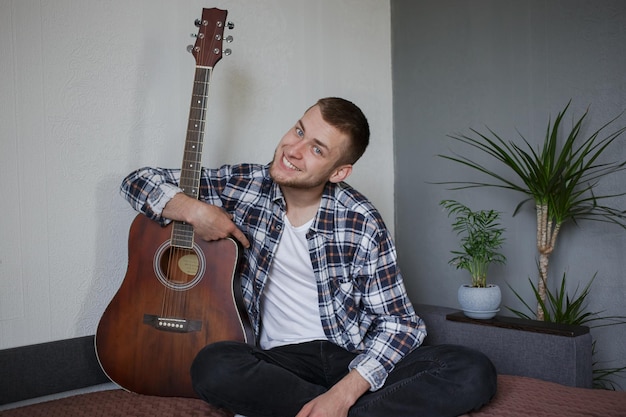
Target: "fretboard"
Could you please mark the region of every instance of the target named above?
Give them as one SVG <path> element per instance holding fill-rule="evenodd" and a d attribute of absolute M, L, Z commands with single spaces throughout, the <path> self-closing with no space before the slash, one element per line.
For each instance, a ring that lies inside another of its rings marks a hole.
<path fill-rule="evenodd" d="M 180 181 L 180 187 L 186 195 L 197 199 L 199 195 L 203 142 L 208 104 L 209 87 L 212 68 L 196 66 L 195 73 L 184 152 Z M 174 222 L 171 242 L 172 246 L 187 248 L 193 248 L 194 237 L 193 226 L 183 222 Z"/>

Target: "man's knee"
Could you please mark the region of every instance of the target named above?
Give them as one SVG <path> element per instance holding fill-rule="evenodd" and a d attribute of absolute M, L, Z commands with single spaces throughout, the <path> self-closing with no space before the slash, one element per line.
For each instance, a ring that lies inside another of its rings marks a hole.
<path fill-rule="evenodd" d="M 455 368 L 460 378 L 459 382 L 468 392 L 468 396 L 474 398 L 483 404 L 487 403 L 495 394 L 497 389 L 497 375 L 496 368 L 487 356 L 475 349 L 459 346 L 452 346 L 451 348 L 457 361 Z"/>
<path fill-rule="evenodd" d="M 235 387 L 239 383 L 232 380 L 241 374 L 240 370 L 245 369 L 247 361 L 245 357 L 249 357 L 251 348 L 247 345 L 239 342 L 224 341 L 211 344 L 206 346 L 198 353 L 191 366 L 190 372 L 193 386 L 196 392 L 204 398 L 211 393 L 215 393 L 221 389 L 230 389 L 231 382 Z"/>

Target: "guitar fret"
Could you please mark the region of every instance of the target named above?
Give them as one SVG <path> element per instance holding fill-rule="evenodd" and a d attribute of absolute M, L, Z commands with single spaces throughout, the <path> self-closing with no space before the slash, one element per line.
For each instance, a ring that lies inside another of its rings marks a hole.
<path fill-rule="evenodd" d="M 189 160 L 197 161 L 201 159 L 201 147 L 200 145 L 196 145 L 196 146 L 189 149 L 185 149 L 184 153 L 185 157 L 184 156 L 183 163 L 184 163 Z"/>
<path fill-rule="evenodd" d="M 186 164 L 189 162 L 198 162 L 202 159 L 201 158 L 197 156 L 197 152 L 194 150 L 184 151 L 185 156 L 184 161 L 183 163 Z"/>
<path fill-rule="evenodd" d="M 201 138 L 202 138 L 204 132 L 200 131 L 188 131 L 186 138 L 186 143 L 185 150 L 191 150 L 197 152 L 199 152 L 203 142 L 202 142 Z"/>
<path fill-rule="evenodd" d="M 174 234 L 175 235 L 179 237 L 188 237 L 192 235 L 193 234 L 193 230 L 192 226 L 186 223 L 180 222 L 182 223 L 178 223 L 178 227 L 175 227 Z"/>
<path fill-rule="evenodd" d="M 198 165 L 200 165 L 200 160 L 186 160 L 184 163 L 184 164 L 188 169 L 193 170 Z M 185 175 L 186 177 L 189 175 Z"/>
<path fill-rule="evenodd" d="M 185 148 L 184 152 L 185 156 L 184 160 L 189 159 L 191 159 L 190 156 L 194 156 L 193 160 L 194 159 L 196 154 L 201 157 L 202 147 L 202 143 L 193 144 L 191 142 L 188 147 Z"/>
<path fill-rule="evenodd" d="M 187 223 L 181 222 L 175 222 L 173 226 L 172 235 L 172 244 L 173 246 L 189 248 L 193 247 L 193 240 L 194 236 L 193 227 Z"/>

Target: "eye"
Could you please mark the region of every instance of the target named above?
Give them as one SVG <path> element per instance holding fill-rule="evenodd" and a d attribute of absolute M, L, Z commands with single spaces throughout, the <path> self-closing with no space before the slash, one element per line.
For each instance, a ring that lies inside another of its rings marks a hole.
<path fill-rule="evenodd" d="M 302 138 L 304 135 L 304 133 L 302 129 L 298 127 L 295 127 L 295 132 L 298 137 Z"/>
<path fill-rule="evenodd" d="M 323 155 L 322 149 L 320 147 L 316 146 L 314 146 L 313 149 L 314 154 L 319 155 Z"/>

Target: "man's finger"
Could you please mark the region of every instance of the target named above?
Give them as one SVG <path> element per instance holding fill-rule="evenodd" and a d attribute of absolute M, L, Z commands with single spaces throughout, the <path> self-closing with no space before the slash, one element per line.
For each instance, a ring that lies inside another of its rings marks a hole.
<path fill-rule="evenodd" d="M 233 232 L 232 234 L 234 238 L 240 242 L 245 248 L 249 248 L 250 244 L 248 240 L 241 230 L 240 231 L 237 227 Z"/>

